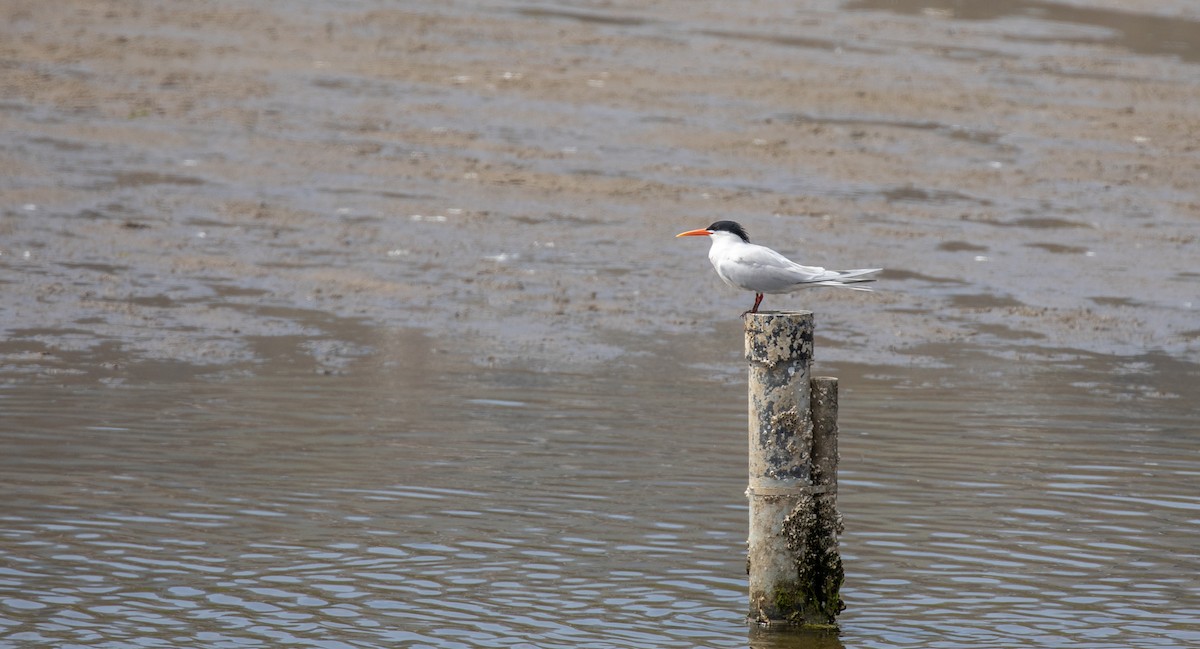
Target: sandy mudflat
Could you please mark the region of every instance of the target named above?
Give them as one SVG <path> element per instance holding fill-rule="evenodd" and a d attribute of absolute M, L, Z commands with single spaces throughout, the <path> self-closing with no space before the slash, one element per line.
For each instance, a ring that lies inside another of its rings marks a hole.
<path fill-rule="evenodd" d="M 317 362 L 335 367 L 406 327 L 426 330 L 435 344 L 467 352 L 484 362 L 592 363 L 635 354 L 643 341 L 678 335 L 736 336 L 737 316 L 753 299 L 721 286 L 707 265 L 704 242 L 671 236 L 725 217 L 742 221 L 753 237 L 811 265 L 888 268 L 873 295 L 831 290 L 768 297 L 764 307 L 817 310 L 823 344 L 835 358 L 905 365 L 944 345 L 970 345 L 999 355 L 1162 352 L 1193 362 L 1200 351 L 1200 197 L 1200 12 L 1181 2 L 997 2 L 976 16 L 947 1 L 756 2 L 753 10 L 709 2 L 450 3 L 438 2 L 63 2 L 5 2 L 0 41 L 0 279 L 3 290 L 6 372 L 77 371 L 77 366 L 170 359 L 205 364 L 253 361 L 269 338 L 300 339 Z"/>

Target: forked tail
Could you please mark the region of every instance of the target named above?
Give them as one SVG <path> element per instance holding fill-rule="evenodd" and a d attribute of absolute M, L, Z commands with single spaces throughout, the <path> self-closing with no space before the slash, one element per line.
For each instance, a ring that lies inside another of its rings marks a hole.
<path fill-rule="evenodd" d="M 872 269 L 856 269 L 841 271 L 829 271 L 824 279 L 811 282 L 813 285 L 836 286 L 847 288 L 854 290 L 869 292 L 873 290 L 869 287 L 851 286 L 856 284 L 873 282 L 877 280 L 873 275 L 884 270 L 879 268 Z"/>

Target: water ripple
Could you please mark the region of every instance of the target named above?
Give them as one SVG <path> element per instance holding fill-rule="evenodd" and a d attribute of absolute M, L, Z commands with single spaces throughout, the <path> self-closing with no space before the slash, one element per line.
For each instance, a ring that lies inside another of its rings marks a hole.
<path fill-rule="evenodd" d="M 238 402 L 239 385 L 204 384 L 75 394 L 79 411 L 105 410 L 106 431 L 61 425 L 79 417 L 40 419 L 39 390 L 30 388 L 9 404 L 4 426 L 19 426 L 0 462 L 10 496 L 0 523 L 0 645 L 119 647 L 134 646 L 493 647 L 702 647 L 788 646 L 749 634 L 745 626 L 745 467 L 741 413 L 728 414 L 727 389 L 700 379 L 680 385 L 641 371 L 608 379 L 562 376 L 535 396 L 521 394 L 532 376 L 496 371 L 479 383 L 458 375 L 481 410 L 455 410 L 456 395 L 422 420 L 378 427 L 394 406 L 371 390 L 375 377 L 323 386 L 330 397 L 310 421 L 300 414 L 309 398 L 292 377 L 257 385 L 252 399 Z M 842 416 L 840 506 L 847 522 L 841 546 L 847 574 L 841 636 L 812 646 L 896 647 L 1163 647 L 1196 644 L 1200 522 L 1195 438 L 1189 407 L 1173 400 L 1153 413 L 1114 412 L 1087 392 L 1038 397 L 1039 374 L 1010 376 L 1011 394 L 956 385 L 946 369 L 867 379 L 874 368 L 840 368 L 850 389 Z M 634 412 L 602 407 L 602 395 L 627 394 L 634 388 L 647 400 Z M 420 377 L 404 393 L 426 405 L 448 397 Z M 682 419 L 663 420 L 685 392 L 699 404 Z M 141 406 L 172 403 L 173 416 L 154 421 Z M 222 408 L 181 408 L 177 391 Z M 48 435 L 71 441 L 72 454 L 39 443 Z M 569 425 L 545 425 L 564 418 L 561 403 L 573 404 Z M 289 412 L 287 426 L 267 414 Z M 498 408 L 487 399 L 525 404 Z"/>

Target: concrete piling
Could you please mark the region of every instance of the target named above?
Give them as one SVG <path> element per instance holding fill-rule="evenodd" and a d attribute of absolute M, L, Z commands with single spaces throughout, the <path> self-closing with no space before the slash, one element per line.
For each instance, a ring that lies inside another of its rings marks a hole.
<path fill-rule="evenodd" d="M 745 316 L 745 353 L 749 368 L 749 482 L 746 492 L 750 505 L 747 567 L 749 576 L 749 618 L 761 624 L 787 624 L 822 627 L 834 625 L 837 614 L 844 608 L 840 595 L 843 573 L 836 545 L 842 522 L 836 509 L 837 431 L 837 380 L 829 378 L 810 379 L 813 344 L 813 313 L 761 312 Z"/>

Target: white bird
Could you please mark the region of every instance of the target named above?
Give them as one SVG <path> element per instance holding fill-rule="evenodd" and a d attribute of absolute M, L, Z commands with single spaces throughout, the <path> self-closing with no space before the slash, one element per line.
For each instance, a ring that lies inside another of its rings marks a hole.
<path fill-rule="evenodd" d="M 765 293 L 776 294 L 787 293 L 811 286 L 838 286 L 869 292 L 870 288 L 850 285 L 875 281 L 871 276 L 883 269 L 826 270 L 820 267 L 800 265 L 769 248 L 751 243 L 745 230 L 740 224 L 728 220 L 715 222 L 706 228 L 681 232 L 675 237 L 694 236 L 709 236 L 711 240 L 709 259 L 720 278 L 729 286 L 755 292 L 756 297 L 753 307 L 741 315 L 756 313 Z"/>

